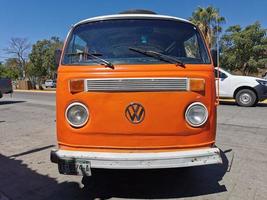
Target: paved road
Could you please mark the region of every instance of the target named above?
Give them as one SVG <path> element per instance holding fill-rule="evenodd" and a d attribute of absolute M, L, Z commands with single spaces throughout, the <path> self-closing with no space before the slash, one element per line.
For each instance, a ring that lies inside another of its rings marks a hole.
<path fill-rule="evenodd" d="M 12 199 L 39 200 L 45 199 L 66 200 L 76 199 L 81 200 L 98 198 L 102 199 L 111 198 L 116 199 L 120 198 L 126 199 L 232 199 L 248 200 L 253 199 L 262 200 L 267 198 L 267 104 L 261 104 L 257 107 L 251 108 L 241 108 L 232 103 L 225 103 L 218 108 L 218 127 L 217 144 L 222 150 L 224 165 L 214 165 L 189 168 L 161 170 L 141 170 L 137 171 L 121 170 L 102 170 L 94 171 L 95 177 L 94 184 L 90 183 L 84 187 L 81 183 L 81 177 L 58 175 L 56 164 L 51 164 L 49 160 L 49 151 L 56 145 L 55 126 L 55 95 L 42 93 L 20 93 L 14 93 L 13 98 L 7 96 L 0 100 L 0 200 Z"/>
<path fill-rule="evenodd" d="M 11 95 L 6 95 L 5 98 L 6 101 L 23 101 L 34 104 L 44 105 L 48 105 L 55 106 L 55 93 L 51 92 L 14 92 L 11 98 L 10 96 Z"/>

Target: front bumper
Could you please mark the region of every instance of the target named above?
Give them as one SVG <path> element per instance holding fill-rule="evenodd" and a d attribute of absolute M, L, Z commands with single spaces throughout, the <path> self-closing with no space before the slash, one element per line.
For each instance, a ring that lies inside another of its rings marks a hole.
<path fill-rule="evenodd" d="M 51 162 L 60 164 L 62 162 L 75 164 L 76 160 L 83 161 L 90 163 L 90 168 L 118 169 L 147 169 L 168 168 L 172 168 L 185 167 L 205 165 L 212 164 L 221 164 L 222 160 L 220 154 L 220 150 L 217 148 L 204 148 L 206 149 L 188 150 L 184 151 L 166 152 L 144 153 L 118 153 L 96 152 L 84 152 L 80 151 L 60 150 L 51 150 Z M 70 173 L 65 172 L 61 168 L 60 173 L 66 174 Z"/>
<path fill-rule="evenodd" d="M 263 100 L 267 99 L 267 86 L 261 85 L 260 84 L 256 86 L 255 89 L 257 92 L 257 94 L 259 101 L 263 101 Z"/>

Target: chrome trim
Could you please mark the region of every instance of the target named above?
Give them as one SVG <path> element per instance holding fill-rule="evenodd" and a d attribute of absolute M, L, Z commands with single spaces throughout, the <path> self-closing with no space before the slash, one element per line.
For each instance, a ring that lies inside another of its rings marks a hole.
<path fill-rule="evenodd" d="M 101 92 L 110 91 L 137 91 L 135 92 L 142 91 L 188 91 L 189 87 L 188 86 L 189 83 L 188 78 L 172 78 L 168 77 L 164 78 L 160 77 L 161 78 L 108 78 L 90 79 L 86 79 L 86 91 L 103 91 Z"/>
<path fill-rule="evenodd" d="M 66 110 L 65 111 L 65 117 L 67 121 L 72 127 L 79 128 L 84 126 L 88 121 L 90 114 L 88 108 L 83 104 L 79 102 L 74 102 L 70 104 L 69 104 Z M 83 109 L 84 107 L 87 113 L 87 118 L 84 123 L 80 124 L 81 125 L 76 125 L 71 122 L 70 121 L 67 116 L 68 110 L 72 107 L 76 105 L 78 105 L 83 107 Z"/>
<path fill-rule="evenodd" d="M 73 25 L 73 27 L 75 27 L 82 24 L 92 22 L 102 21 L 105 20 L 122 19 L 154 19 L 169 20 L 173 20 L 182 22 L 194 25 L 193 23 L 188 20 L 176 17 L 164 15 L 146 14 L 117 14 L 113 15 L 109 15 L 101 16 L 85 19 L 81 21 L 80 21 Z"/>
<path fill-rule="evenodd" d="M 207 108 L 203 103 L 199 102 L 195 102 L 191 104 L 187 107 L 185 114 L 185 118 L 188 124 L 193 127 L 199 127 L 206 123 L 206 122 L 208 118 L 208 114 L 209 116 Z M 188 112 L 191 107 L 196 106 L 194 105 L 199 105 L 203 107 L 205 110 L 206 115 L 205 118 L 202 123 L 195 125 L 197 124 L 192 124 L 188 119 L 187 114 L 188 116 Z"/>
<path fill-rule="evenodd" d="M 50 156 L 52 163 L 59 163 L 60 160 L 71 160 L 75 161 L 76 159 L 89 161 L 91 168 L 116 169 L 149 169 L 170 168 L 185 167 L 205 165 L 214 164 L 222 164 L 222 158 L 221 160 L 220 150 L 217 148 L 205 148 L 201 149 L 193 149 L 180 151 L 164 152 L 157 152 L 135 153 L 128 152 L 124 153 L 104 152 L 75 151 L 69 150 L 52 150 Z"/>
<path fill-rule="evenodd" d="M 190 78 L 187 78 L 187 91 L 190 91 L 191 87 L 190 89 Z"/>

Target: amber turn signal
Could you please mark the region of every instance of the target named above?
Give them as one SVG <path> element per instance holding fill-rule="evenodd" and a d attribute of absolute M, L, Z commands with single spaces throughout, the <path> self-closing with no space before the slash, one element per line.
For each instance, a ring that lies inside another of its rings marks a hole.
<path fill-rule="evenodd" d="M 190 81 L 190 91 L 200 92 L 205 91 L 205 80 L 203 79 L 195 78 L 191 78 Z"/>
<path fill-rule="evenodd" d="M 84 87 L 84 80 L 70 80 L 70 92 L 72 93 L 76 93 L 83 92 L 85 90 Z"/>

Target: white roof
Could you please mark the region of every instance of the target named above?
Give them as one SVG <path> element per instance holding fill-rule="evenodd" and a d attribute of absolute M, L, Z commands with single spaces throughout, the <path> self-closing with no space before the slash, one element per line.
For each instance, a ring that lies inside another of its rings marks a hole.
<path fill-rule="evenodd" d="M 143 18 L 152 19 L 160 19 L 175 20 L 185 22 L 192 24 L 191 22 L 185 19 L 180 18 L 171 16 L 164 15 L 150 14 L 117 14 L 115 15 L 108 15 L 95 17 L 86 19 L 79 22 L 74 25 L 75 26 L 85 23 L 96 21 L 106 20 L 113 19 L 128 19 L 135 18 L 133 19 L 140 18 L 145 19 Z"/>

